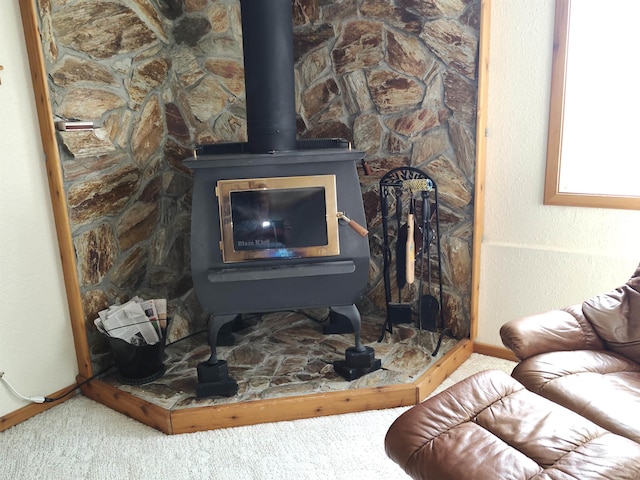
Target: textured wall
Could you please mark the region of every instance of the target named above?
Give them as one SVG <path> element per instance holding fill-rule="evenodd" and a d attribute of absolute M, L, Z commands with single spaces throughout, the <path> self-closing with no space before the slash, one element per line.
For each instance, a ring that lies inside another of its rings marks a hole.
<path fill-rule="evenodd" d="M 91 132 L 60 133 L 61 155 L 90 345 L 96 357 L 107 350 L 91 323 L 100 308 L 135 295 L 168 298 L 176 337 L 202 328 L 205 318 L 192 289 L 189 266 L 190 174 L 180 163 L 196 144 L 246 140 L 240 11 L 238 1 L 123 0 L 119 1 L 40 0 L 39 9 L 54 112 L 59 118 L 93 120 L 99 128 Z M 469 319 L 475 135 L 476 69 L 480 2 L 476 0 L 441 0 L 427 3 L 410 0 L 347 0 L 325 3 L 318 0 L 295 0 L 294 6 L 298 129 L 301 137 L 341 136 L 365 151 L 374 175 L 361 177 L 373 256 L 369 290 L 362 307 L 370 313 L 384 308 L 381 277 L 379 205 L 376 192 L 378 177 L 395 166 L 412 165 L 425 169 L 439 184 L 444 254 L 445 316 L 459 337 L 467 334 Z"/>
<path fill-rule="evenodd" d="M 27 396 L 48 395 L 74 384 L 77 366 L 54 222 L 34 100 L 19 10 L 17 2 L 5 2 L 0 20 L 0 63 L 4 68 L 0 73 L 0 103 L 3 113 L 0 117 L 0 216 L 3 228 L 0 232 L 0 370 L 18 391 Z M 4 385 L 0 385 L 0 417 L 28 404 L 13 396 Z"/>
<path fill-rule="evenodd" d="M 503 323 L 513 318 L 581 302 L 590 296 L 609 291 L 627 281 L 640 260 L 640 248 L 637 239 L 640 234 L 640 212 L 590 208 L 543 206 L 543 198 L 553 35 L 554 4 L 553 0 L 537 1 L 493 1 L 491 25 L 491 66 L 488 101 L 488 126 L 485 213 L 485 226 L 482 248 L 479 307 L 479 341 L 500 346 L 499 329 Z"/>

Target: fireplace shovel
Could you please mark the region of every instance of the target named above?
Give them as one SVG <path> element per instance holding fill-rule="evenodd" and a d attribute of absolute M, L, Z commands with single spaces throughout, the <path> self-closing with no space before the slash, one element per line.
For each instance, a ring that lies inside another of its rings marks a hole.
<path fill-rule="evenodd" d="M 430 252 L 430 248 L 435 235 L 431 229 L 431 219 L 432 221 L 431 207 L 428 198 L 423 197 L 422 219 L 422 223 L 421 227 L 423 232 L 427 231 L 427 234 L 422 236 L 420 280 L 420 291 L 422 294 L 422 286 L 425 258 L 427 263 L 427 272 L 428 294 L 423 294 L 419 300 L 419 312 L 418 317 L 420 329 L 425 329 L 433 332 L 437 331 L 437 319 L 440 308 L 437 298 L 432 294 Z"/>
<path fill-rule="evenodd" d="M 420 328 L 434 332 L 437 330 L 437 319 L 440 307 L 438 301 L 435 296 L 430 294 L 423 295 L 420 301 L 420 312 L 419 314 Z"/>

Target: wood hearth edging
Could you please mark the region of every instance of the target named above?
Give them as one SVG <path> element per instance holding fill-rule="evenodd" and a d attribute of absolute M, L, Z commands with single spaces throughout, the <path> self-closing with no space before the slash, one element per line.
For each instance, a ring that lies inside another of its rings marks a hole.
<path fill-rule="evenodd" d="M 414 405 L 420 402 L 467 359 L 473 351 L 473 341 L 466 339 L 458 343 L 413 383 L 306 395 L 221 405 L 168 410 L 148 402 L 97 379 L 84 385 L 81 390 L 84 395 L 106 406 L 167 434 L 177 434 L 300 419 Z M 82 382 L 85 378 L 79 377 L 77 382 Z"/>

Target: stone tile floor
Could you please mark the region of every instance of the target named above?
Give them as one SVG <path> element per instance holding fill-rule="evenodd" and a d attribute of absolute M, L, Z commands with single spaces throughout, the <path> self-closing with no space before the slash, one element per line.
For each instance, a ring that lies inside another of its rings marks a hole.
<path fill-rule="evenodd" d="M 392 334 L 386 333 L 383 341 L 377 342 L 382 330 L 383 319 L 363 316 L 361 334 L 363 344 L 374 348 L 376 357 L 382 360 L 382 368 L 350 382 L 338 375 L 333 368 L 333 360 L 344 360 L 345 349 L 355 345 L 354 334 L 324 334 L 321 319 L 327 318 L 329 309 L 319 309 L 303 313 L 296 312 L 280 312 L 242 317 L 242 328 L 234 332 L 235 341 L 233 346 L 218 346 L 218 358 L 228 361 L 230 375 L 239 383 L 239 393 L 232 397 L 196 398 L 197 364 L 208 359 L 210 354 L 205 332 L 168 345 L 165 350 L 166 374 L 154 381 L 140 386 L 126 385 L 119 382 L 115 370 L 108 373 L 101 379 L 156 406 L 170 410 L 217 405 L 230 403 L 360 388 L 368 388 L 413 382 L 439 358 L 456 344 L 457 340 L 445 335 L 438 356 L 432 357 L 438 338 L 438 333 L 420 330 L 409 324 L 394 325 Z"/>

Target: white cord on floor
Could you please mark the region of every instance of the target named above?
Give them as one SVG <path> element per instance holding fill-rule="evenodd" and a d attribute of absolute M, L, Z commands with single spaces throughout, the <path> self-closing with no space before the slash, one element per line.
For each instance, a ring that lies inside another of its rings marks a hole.
<path fill-rule="evenodd" d="M 0 379 L 10 390 L 13 394 L 22 399 L 28 401 L 36 403 L 42 403 L 46 402 L 45 397 L 39 396 L 31 397 L 27 397 L 17 392 L 13 387 L 6 379 L 4 376 L 4 372 L 0 372 Z"/>

